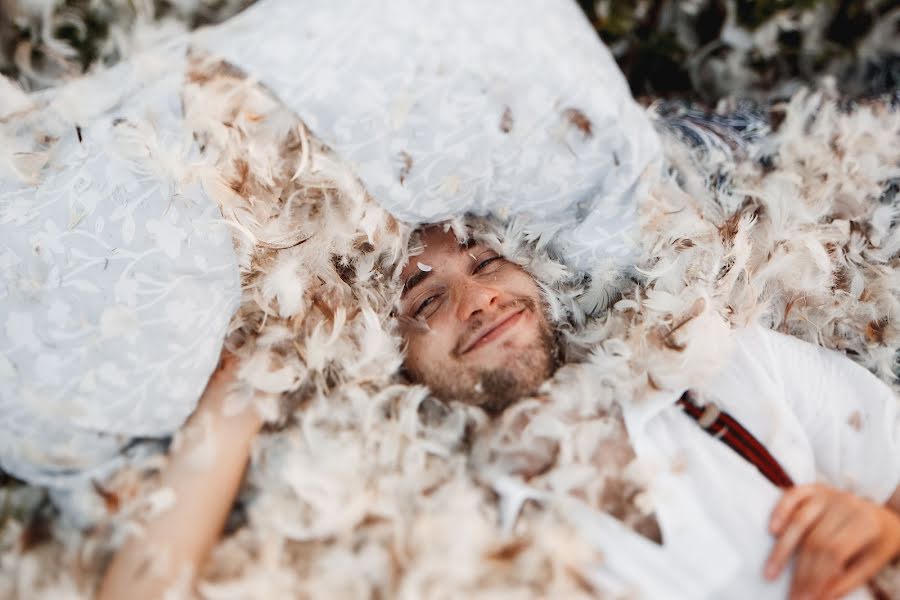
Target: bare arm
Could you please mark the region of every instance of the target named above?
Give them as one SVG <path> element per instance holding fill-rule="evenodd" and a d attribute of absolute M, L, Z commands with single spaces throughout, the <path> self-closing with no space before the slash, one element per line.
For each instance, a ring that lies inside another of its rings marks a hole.
<path fill-rule="evenodd" d="M 838 598 L 869 581 L 881 568 L 900 554 L 900 515 L 892 510 L 890 504 L 882 505 L 847 491 L 821 484 L 807 484 L 789 489 L 775 507 L 770 524 L 770 531 L 777 538 L 766 568 L 766 576 L 773 579 L 784 569 L 792 555 L 796 555 L 790 598 Z"/>
<path fill-rule="evenodd" d="M 234 357 L 227 357 L 211 379 L 195 412 L 184 427 L 199 430 L 197 436 L 185 436 L 181 443 L 170 451 L 170 460 L 163 474 L 162 484 L 175 492 L 176 504 L 147 522 L 143 536 L 129 539 L 117 552 L 102 581 L 98 596 L 99 600 L 157 598 L 189 568 L 192 577 L 218 539 L 241 482 L 249 456 L 252 441 L 263 423 L 254 408 L 248 408 L 235 415 L 224 416 L 222 409 L 228 386 L 232 381 L 237 366 Z M 212 444 L 214 449 L 213 460 L 200 466 L 192 455 L 203 444 Z M 149 561 L 162 555 L 169 558 L 152 567 Z"/>
<path fill-rule="evenodd" d="M 806 433 L 814 454 L 817 475 L 829 483 L 799 485 L 786 491 L 772 512 L 769 531 L 776 538 L 764 572 L 773 579 L 793 560 L 791 598 L 837 598 L 866 583 L 884 566 L 900 554 L 900 495 L 897 490 L 900 473 L 900 436 L 897 398 L 892 389 L 869 372 L 840 353 L 812 346 L 795 338 L 772 332 L 764 332 L 773 368 L 784 385 L 785 397 Z"/>
<path fill-rule="evenodd" d="M 895 512 L 900 514 L 900 485 L 894 491 L 890 499 L 886 502 L 886 506 Z"/>

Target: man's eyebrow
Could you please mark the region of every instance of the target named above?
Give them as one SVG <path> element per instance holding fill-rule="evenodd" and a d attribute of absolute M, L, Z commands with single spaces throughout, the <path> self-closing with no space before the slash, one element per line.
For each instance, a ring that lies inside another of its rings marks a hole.
<path fill-rule="evenodd" d="M 405 297 L 407 293 L 427 279 L 431 275 L 432 271 L 423 271 L 421 270 L 409 278 L 404 285 L 401 294 L 401 298 Z M 470 238 L 457 246 L 457 251 L 460 253 L 466 252 L 471 248 L 477 245 L 477 241 L 473 238 Z"/>
<path fill-rule="evenodd" d="M 425 271 L 419 270 L 417 273 L 409 278 L 404 285 L 403 290 L 401 294 L 401 298 L 405 297 L 407 293 L 420 284 L 432 274 L 432 271 Z"/>

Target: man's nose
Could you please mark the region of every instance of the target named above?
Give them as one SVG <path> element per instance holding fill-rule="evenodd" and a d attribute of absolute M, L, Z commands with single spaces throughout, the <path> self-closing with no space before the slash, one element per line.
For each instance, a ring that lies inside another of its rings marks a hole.
<path fill-rule="evenodd" d="M 496 306 L 500 301 L 500 294 L 498 290 L 492 287 L 482 285 L 477 282 L 469 281 L 462 285 L 460 291 L 460 297 L 458 305 L 458 318 L 462 321 L 466 321 L 476 313 L 488 311 Z"/>

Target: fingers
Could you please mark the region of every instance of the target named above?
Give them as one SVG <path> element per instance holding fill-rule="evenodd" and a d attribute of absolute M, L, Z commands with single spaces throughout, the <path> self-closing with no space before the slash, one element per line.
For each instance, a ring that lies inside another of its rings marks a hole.
<path fill-rule="evenodd" d="M 798 552 L 790 598 L 794 599 L 827 597 L 834 586 L 839 586 L 838 596 L 864 583 L 896 554 L 897 545 L 891 543 L 890 524 L 885 525 L 884 515 L 890 514 L 886 509 L 849 493 L 834 490 L 829 493 L 824 515 L 805 536 Z M 900 533 L 900 519 L 896 525 Z"/>
<path fill-rule="evenodd" d="M 868 582 L 881 568 L 887 560 L 877 553 L 865 553 L 846 570 L 833 580 L 831 584 L 825 589 L 824 598 L 828 600 L 841 598 L 854 589 Z"/>
<path fill-rule="evenodd" d="M 785 494 L 774 509 L 770 521 L 770 529 L 777 539 L 766 565 L 765 576 L 772 580 L 782 572 L 792 555 L 796 556 L 790 596 L 794 600 L 841 596 L 867 581 L 884 565 L 900 552 L 900 517 L 887 509 L 849 493 L 822 485 L 809 485 L 792 489 Z"/>
<path fill-rule="evenodd" d="M 789 521 L 792 514 L 797 507 L 802 503 L 819 492 L 819 485 L 807 485 L 797 486 L 789 490 L 784 494 L 775 507 L 772 512 L 769 525 L 771 533 L 778 536 Z"/>
<path fill-rule="evenodd" d="M 888 508 L 870 503 L 863 502 L 866 508 L 858 512 L 865 514 L 865 518 L 858 523 L 854 523 L 854 528 L 867 532 L 870 543 L 852 559 L 841 574 L 833 580 L 825 590 L 824 597 L 829 600 L 839 598 L 867 582 L 900 553 L 900 518 Z"/>
<path fill-rule="evenodd" d="M 772 551 L 766 563 L 764 574 L 770 580 L 777 578 L 783 570 L 808 531 L 822 516 L 827 505 L 827 499 L 824 495 L 798 494 L 792 497 L 789 491 L 775 510 L 783 509 L 777 521 L 773 520 L 777 525 L 776 532 L 778 538 Z"/>
<path fill-rule="evenodd" d="M 815 575 L 812 565 L 814 561 L 815 555 L 810 552 L 800 552 L 797 556 L 795 563 L 794 574 L 788 596 L 789 600 L 804 600 L 815 597 L 807 594 L 809 589 L 816 583 L 814 579 Z"/>
<path fill-rule="evenodd" d="M 790 598 L 819 598 L 832 580 L 844 570 L 845 564 L 850 558 L 865 548 L 869 539 L 858 527 L 854 527 L 854 516 L 847 506 L 837 502 L 832 502 L 822 518 L 818 521 L 805 537 L 798 553 L 791 589 Z"/>

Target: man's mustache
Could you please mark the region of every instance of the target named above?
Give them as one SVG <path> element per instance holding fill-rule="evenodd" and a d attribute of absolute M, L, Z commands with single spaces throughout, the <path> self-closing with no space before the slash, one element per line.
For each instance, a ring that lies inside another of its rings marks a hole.
<path fill-rule="evenodd" d="M 516 312 L 523 309 L 535 312 L 537 308 L 536 303 L 531 298 L 523 297 L 517 297 L 499 306 L 490 317 L 473 317 L 469 322 L 465 330 L 458 338 L 452 353 L 453 356 L 459 356 L 462 349 L 468 340 L 490 320 L 497 317 L 494 315 Z"/>

